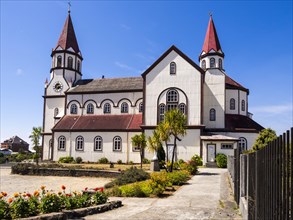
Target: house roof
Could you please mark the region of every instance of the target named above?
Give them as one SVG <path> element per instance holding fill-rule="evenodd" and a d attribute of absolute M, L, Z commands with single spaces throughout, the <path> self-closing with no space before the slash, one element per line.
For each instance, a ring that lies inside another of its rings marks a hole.
<path fill-rule="evenodd" d="M 69 12 L 64 25 L 64 26 L 58 41 L 55 49 L 57 49 L 59 45 L 62 49 L 64 49 L 65 50 L 71 47 L 77 53 L 79 53 L 80 52 L 76 37 L 73 25 L 70 14 Z"/>
<path fill-rule="evenodd" d="M 221 47 L 216 30 L 212 17 L 211 15 L 210 18 L 206 34 L 202 50 L 202 52 L 208 53 L 212 50 L 214 50 L 216 52 L 222 52 L 221 49 Z"/>
<path fill-rule="evenodd" d="M 244 87 L 239 83 L 234 80 L 225 73 L 222 71 L 225 75 L 225 79 L 226 89 L 239 89 L 245 91 L 249 94 L 249 89 L 248 89 Z"/>
<path fill-rule="evenodd" d="M 56 132 L 57 131 L 114 131 L 141 131 L 140 125 L 142 124 L 142 114 L 124 114 L 122 115 L 66 115 L 56 124 L 52 130 Z"/>
<path fill-rule="evenodd" d="M 8 144 L 16 144 L 29 145 L 28 143 L 19 137 L 18 136 L 14 136 L 4 141 L 3 143 Z"/>
<path fill-rule="evenodd" d="M 108 78 L 89 80 L 79 80 L 72 89 L 70 89 L 67 93 L 71 94 L 78 93 L 98 93 L 117 92 L 138 91 L 142 91 L 143 89 L 143 81 L 142 77 L 130 77 L 126 78 Z"/>
<path fill-rule="evenodd" d="M 247 116 L 242 115 L 226 114 L 225 117 L 225 125 L 226 129 L 233 131 L 254 131 L 258 132 L 264 129 L 262 126 Z"/>
<path fill-rule="evenodd" d="M 142 74 L 143 78 L 144 77 L 153 69 L 168 55 L 171 51 L 174 51 L 187 61 L 187 62 L 195 68 L 200 72 L 203 74 L 204 72 L 204 70 L 199 67 L 196 63 L 181 51 L 174 45 L 173 45 L 164 53 L 143 73 Z"/>

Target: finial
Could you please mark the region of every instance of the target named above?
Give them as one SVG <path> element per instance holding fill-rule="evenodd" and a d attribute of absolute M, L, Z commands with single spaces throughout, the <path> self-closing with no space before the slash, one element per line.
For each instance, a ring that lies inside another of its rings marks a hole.
<path fill-rule="evenodd" d="M 212 17 L 212 12 L 209 12 L 209 16 Z"/>
<path fill-rule="evenodd" d="M 70 1 L 68 1 L 68 12 L 70 15 L 70 9 L 71 5 Z"/>

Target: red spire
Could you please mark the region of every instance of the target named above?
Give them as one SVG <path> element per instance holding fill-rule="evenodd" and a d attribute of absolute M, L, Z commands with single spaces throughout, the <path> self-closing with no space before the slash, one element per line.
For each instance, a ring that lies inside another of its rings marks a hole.
<path fill-rule="evenodd" d="M 65 50 L 71 47 L 72 47 L 75 52 L 78 53 L 80 52 L 75 34 L 71 18 L 70 13 L 70 11 L 67 12 L 69 12 L 66 20 L 61 34 L 57 43 L 56 48 L 59 46 L 63 49 Z"/>
<path fill-rule="evenodd" d="M 205 39 L 202 50 L 202 52 L 209 53 L 212 49 L 216 52 L 222 52 L 220 44 L 214 24 L 212 17 L 211 15 L 210 18 L 206 34 Z"/>

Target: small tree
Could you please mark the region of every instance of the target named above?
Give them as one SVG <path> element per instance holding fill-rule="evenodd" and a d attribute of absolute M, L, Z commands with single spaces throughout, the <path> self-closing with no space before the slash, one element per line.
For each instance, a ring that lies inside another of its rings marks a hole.
<path fill-rule="evenodd" d="M 165 123 L 161 123 L 157 126 L 156 130 L 158 134 L 161 141 L 165 143 L 165 144 L 167 150 L 167 143 L 170 139 L 170 135 L 167 124 Z M 166 164 L 169 160 L 168 155 L 168 152 L 165 152 L 165 154 Z M 163 150 L 164 152 L 164 149 Z"/>
<path fill-rule="evenodd" d="M 34 157 L 35 155 L 36 162 L 38 166 L 40 154 L 41 145 L 40 147 L 40 141 L 42 128 L 40 127 L 33 127 L 33 129 L 31 135 L 29 137 L 31 140 L 33 144 L 33 149 L 36 151 Z"/>
<path fill-rule="evenodd" d="M 136 135 L 132 137 L 132 144 L 133 146 L 137 146 L 139 148 L 140 152 L 140 160 L 141 158 L 140 162 L 141 168 L 142 170 L 143 157 L 143 153 L 146 146 L 146 139 L 144 133 L 139 134 L 141 135 Z"/>
<path fill-rule="evenodd" d="M 253 146 L 253 150 L 256 151 L 261 149 L 265 147 L 269 142 L 274 140 L 277 139 L 277 136 L 275 131 L 270 128 L 266 128 L 268 129 L 263 129 L 259 134 L 259 135 L 256 140 Z"/>

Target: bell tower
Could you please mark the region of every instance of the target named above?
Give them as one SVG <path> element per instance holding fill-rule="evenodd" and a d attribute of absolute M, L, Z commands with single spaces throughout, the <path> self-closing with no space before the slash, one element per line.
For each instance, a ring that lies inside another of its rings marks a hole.
<path fill-rule="evenodd" d="M 205 70 L 212 68 L 223 69 L 224 59 L 224 54 L 221 48 L 221 47 L 216 30 L 212 17 L 210 13 L 210 18 L 205 38 L 203 46 L 202 51 L 199 57 L 200 65 L 201 68 Z"/>

